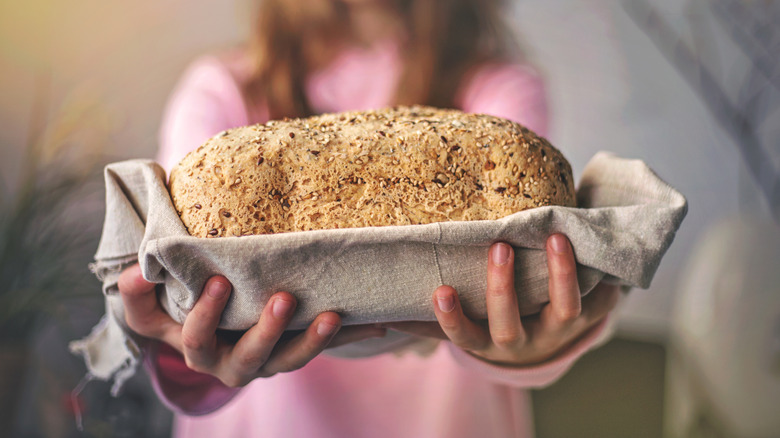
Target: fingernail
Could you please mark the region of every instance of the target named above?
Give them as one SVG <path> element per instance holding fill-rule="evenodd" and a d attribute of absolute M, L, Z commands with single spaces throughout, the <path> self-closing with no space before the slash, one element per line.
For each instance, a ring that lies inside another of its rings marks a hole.
<path fill-rule="evenodd" d="M 206 292 L 209 296 L 215 299 L 222 299 L 227 294 L 229 289 L 228 285 L 221 281 L 215 281 L 211 281 L 207 283 L 207 287 Z"/>
<path fill-rule="evenodd" d="M 499 243 L 493 246 L 492 253 L 492 258 L 494 265 L 501 266 L 506 264 L 509 258 L 510 250 L 509 245 L 503 243 Z"/>
<path fill-rule="evenodd" d="M 320 322 L 317 327 L 317 333 L 322 337 L 330 336 L 337 330 L 338 326 L 330 323 L 324 322 Z"/>
<path fill-rule="evenodd" d="M 566 252 L 568 248 L 566 238 L 562 235 L 558 234 L 551 236 L 551 246 L 554 252 L 558 254 L 562 254 Z"/>
<path fill-rule="evenodd" d="M 437 304 L 440 310 L 446 313 L 448 313 L 454 310 L 455 306 L 454 298 L 450 294 L 445 296 L 437 296 Z"/>
<path fill-rule="evenodd" d="M 293 308 L 293 303 L 285 299 L 277 298 L 273 304 L 272 311 L 273 315 L 277 318 L 282 319 L 288 318 L 292 314 Z"/>

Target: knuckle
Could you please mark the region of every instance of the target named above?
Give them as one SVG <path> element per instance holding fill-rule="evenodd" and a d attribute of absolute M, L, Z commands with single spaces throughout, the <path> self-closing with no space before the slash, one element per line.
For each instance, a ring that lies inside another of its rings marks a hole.
<path fill-rule="evenodd" d="M 207 347 L 207 342 L 183 330 L 181 338 L 182 345 L 186 350 L 197 351 L 204 351 Z"/>
<path fill-rule="evenodd" d="M 237 364 L 240 369 L 245 370 L 255 370 L 259 368 L 265 361 L 265 357 L 263 355 L 255 353 L 256 354 L 244 354 L 237 358 Z"/>
<path fill-rule="evenodd" d="M 509 265 L 508 266 L 494 267 L 488 273 L 487 293 L 490 295 L 501 295 L 514 292 L 514 267 Z"/>
<path fill-rule="evenodd" d="M 556 314 L 559 320 L 563 322 L 571 322 L 575 320 L 580 316 L 581 312 L 581 306 L 570 305 L 568 306 L 563 306 L 557 309 Z"/>
<path fill-rule="evenodd" d="M 486 291 L 487 298 L 494 297 L 502 297 L 514 293 L 515 291 L 513 282 L 507 281 L 497 281 L 490 284 Z"/>
<path fill-rule="evenodd" d="M 493 342 L 497 347 L 504 348 L 512 347 L 520 343 L 523 339 L 519 332 L 514 331 L 500 330 L 492 334 L 492 338 Z"/>

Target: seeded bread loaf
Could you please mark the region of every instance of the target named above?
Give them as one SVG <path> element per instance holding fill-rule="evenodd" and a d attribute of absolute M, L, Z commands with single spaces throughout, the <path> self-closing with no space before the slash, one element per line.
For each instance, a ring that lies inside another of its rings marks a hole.
<path fill-rule="evenodd" d="M 529 208 L 548 205 L 575 206 L 575 195 L 571 167 L 562 154 L 547 141 L 518 124 L 496 117 L 418 106 L 369 111 L 329 114 L 303 119 L 287 120 L 233 129 L 220 133 L 186 156 L 171 172 L 169 186 L 174 206 L 191 235 L 201 237 L 225 237 L 322 229 L 495 219 Z"/>

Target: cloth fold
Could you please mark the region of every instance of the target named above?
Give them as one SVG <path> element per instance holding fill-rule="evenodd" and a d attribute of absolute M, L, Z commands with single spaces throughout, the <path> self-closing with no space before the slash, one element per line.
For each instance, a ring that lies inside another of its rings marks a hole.
<path fill-rule="evenodd" d="M 113 314 L 85 340 L 72 343 L 72 350 L 85 356 L 89 367 L 113 368 L 115 380 L 128 373 L 118 371 L 138 365 L 137 348 L 117 349 L 133 338 L 123 321 L 117 286 L 118 273 L 137 259 L 147 280 L 162 284 L 161 303 L 176 321 L 183 322 L 209 277 L 220 273 L 229 279 L 234 289 L 219 326 L 224 329 L 245 330 L 255 323 L 270 295 L 282 289 L 294 294 L 300 303 L 289 329 L 303 329 L 319 313 L 329 310 L 340 312 L 344 324 L 421 320 L 435 321 L 430 296 L 437 286 L 445 283 L 457 289 L 465 310 L 474 317 L 487 317 L 484 299 L 488 246 L 497 241 L 509 242 L 515 249 L 515 283 L 522 315 L 536 313 L 548 301 L 545 241 L 550 234 L 559 232 L 568 236 L 574 248 L 581 290 L 585 295 L 601 280 L 647 289 L 687 210 L 686 198 L 663 181 L 641 161 L 623 159 L 602 151 L 593 157 L 584 170 L 578 188 L 578 208 L 551 206 L 522 211 L 496 221 L 449 222 L 424 225 L 325 230 L 268 235 L 207 239 L 189 236 L 172 205 L 161 166 L 149 160 L 131 160 L 108 165 L 105 172 L 107 212 L 102 236 L 92 269 L 103 282 L 103 291 L 107 298 L 107 313 Z M 332 353 L 353 357 L 376 354 L 403 343 L 396 339 L 337 349 Z M 124 355 L 126 361 L 99 364 L 102 350 Z"/>

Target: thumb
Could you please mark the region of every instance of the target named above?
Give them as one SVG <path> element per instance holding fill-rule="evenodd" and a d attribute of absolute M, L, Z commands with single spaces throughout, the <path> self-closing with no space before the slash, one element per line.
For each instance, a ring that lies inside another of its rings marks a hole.
<path fill-rule="evenodd" d="M 139 264 L 135 264 L 123 270 L 118 280 L 118 287 L 122 295 L 139 296 L 147 294 L 154 290 L 156 284 L 146 281 L 143 277 L 140 266 Z"/>

